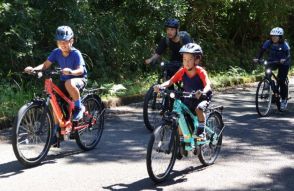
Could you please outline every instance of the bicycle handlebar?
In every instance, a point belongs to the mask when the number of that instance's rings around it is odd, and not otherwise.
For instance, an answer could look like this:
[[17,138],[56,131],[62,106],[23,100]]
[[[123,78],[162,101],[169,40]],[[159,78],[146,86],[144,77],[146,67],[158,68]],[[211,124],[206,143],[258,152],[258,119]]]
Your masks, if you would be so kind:
[[[194,92],[187,92],[175,90],[170,90],[165,88],[161,88],[159,89],[160,93],[167,95],[168,95],[172,98],[185,98],[198,99],[196,96],[198,93],[193,91]],[[204,98],[205,99],[207,99],[209,97],[205,92],[204,94],[201,90],[200,93],[201,91],[201,97],[199,99]]]
[[269,65],[278,64],[282,64],[281,61],[269,61],[264,59],[260,59],[256,62],[259,64],[261,64],[265,66]]
[[27,72],[23,72],[31,75],[35,75],[39,78],[40,78],[44,76],[47,76],[58,75],[62,74],[62,72],[61,68],[56,68],[53,70],[33,70],[31,73]]

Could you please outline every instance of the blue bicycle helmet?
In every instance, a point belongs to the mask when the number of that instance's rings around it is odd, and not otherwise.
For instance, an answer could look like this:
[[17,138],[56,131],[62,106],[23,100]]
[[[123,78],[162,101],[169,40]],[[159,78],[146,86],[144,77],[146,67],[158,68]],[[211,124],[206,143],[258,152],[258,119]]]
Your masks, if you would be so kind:
[[72,30],[69,26],[59,26],[56,31],[55,38],[55,40],[66,41],[67,41],[73,38],[74,34]]
[[178,29],[179,28],[179,24],[180,24],[178,20],[174,18],[172,18],[168,19],[165,23],[165,27],[174,28]]

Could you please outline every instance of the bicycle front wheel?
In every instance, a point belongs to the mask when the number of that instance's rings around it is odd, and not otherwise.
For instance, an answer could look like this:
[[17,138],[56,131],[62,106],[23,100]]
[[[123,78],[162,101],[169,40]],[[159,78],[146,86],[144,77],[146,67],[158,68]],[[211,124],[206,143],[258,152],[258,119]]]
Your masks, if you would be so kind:
[[220,152],[222,143],[222,136],[223,138],[222,131],[223,127],[224,127],[222,119],[220,113],[215,112],[211,112],[213,113],[210,113],[206,120],[206,125],[210,130],[211,131],[206,130],[206,139],[209,140],[209,143],[200,146],[200,152],[198,156],[199,159],[202,164],[206,166],[211,165],[214,163],[218,156]]
[[53,122],[52,117],[50,113],[43,104],[33,102],[25,105],[19,110],[15,125],[13,127],[12,144],[14,153],[19,162],[25,166],[28,167],[36,166],[46,157],[51,145],[50,142],[52,134],[52,128]]
[[162,124],[164,125],[157,127],[151,136],[148,146],[147,151],[147,157],[146,159],[147,169],[149,176],[154,182],[158,183],[164,181],[169,175],[175,163],[177,151],[178,151],[178,144],[179,140],[177,132],[173,137],[172,130],[172,125],[170,124]]
[[[86,151],[94,149],[100,141],[104,127],[104,113],[105,109],[103,104],[100,98],[93,94],[85,97],[82,101],[83,105],[85,106],[89,116],[92,116],[91,119],[84,119],[84,123],[90,125],[86,128],[81,129],[77,131],[76,132],[75,136],[76,140],[77,143],[80,148]],[[84,114],[84,118],[88,118],[85,116]]]
[[163,110],[162,105],[163,97],[159,94],[155,92],[154,91],[153,86],[152,86],[145,95],[144,99],[143,108],[143,117],[145,126],[149,131],[153,131],[155,128],[156,127],[160,125],[162,117],[159,113]]
[[272,99],[273,92],[272,91],[270,83],[267,79],[263,79],[265,80],[260,81],[257,88],[256,93],[256,97],[255,102],[256,106],[256,110],[259,115],[263,117],[268,115],[269,112],[271,107]]

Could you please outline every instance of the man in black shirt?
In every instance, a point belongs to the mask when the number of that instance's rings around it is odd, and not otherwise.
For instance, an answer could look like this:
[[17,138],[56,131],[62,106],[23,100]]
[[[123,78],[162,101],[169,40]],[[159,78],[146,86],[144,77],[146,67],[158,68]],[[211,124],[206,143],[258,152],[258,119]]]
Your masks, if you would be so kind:
[[190,36],[187,32],[183,31],[179,31],[179,22],[177,19],[171,18],[172,19],[168,19],[165,23],[166,33],[166,37],[162,38],[160,42],[159,43],[154,55],[153,55],[148,59],[144,60],[146,64],[149,64],[156,60],[168,49],[169,49],[170,56],[170,62],[167,67],[168,76],[170,77],[174,75],[182,65],[182,56],[179,52],[179,51],[182,46],[191,42],[193,42]]

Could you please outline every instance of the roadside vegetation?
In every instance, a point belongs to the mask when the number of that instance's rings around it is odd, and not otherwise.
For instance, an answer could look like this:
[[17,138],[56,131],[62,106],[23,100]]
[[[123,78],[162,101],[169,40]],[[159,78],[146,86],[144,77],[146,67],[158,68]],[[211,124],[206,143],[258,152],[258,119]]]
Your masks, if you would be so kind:
[[75,33],[75,46],[86,54],[85,58],[89,72],[90,87],[101,87],[105,89],[101,92],[105,100],[115,96],[125,96],[143,94],[156,80],[156,74],[152,68],[143,64],[144,60],[152,54],[158,41],[165,33],[163,23],[168,17],[177,17],[181,22],[181,29],[189,32],[195,41],[201,45],[204,51],[204,58],[203,63],[212,79],[215,88],[233,85],[239,83],[254,81],[255,77],[263,73],[262,69],[253,66],[251,61],[263,41],[268,38],[268,34],[271,28],[278,26],[285,28],[286,37],[293,51],[294,29],[294,5],[291,0],[276,1],[272,0],[237,0],[233,1],[229,0],[214,1],[208,0],[199,1],[189,0],[172,0],[168,1],[158,0],[85,0],[81,1],[71,0],[64,1],[50,0],[41,0],[35,1],[27,0],[19,1],[3,0],[0,4],[0,92],[0,121],[13,118],[20,106],[37,95],[42,93],[42,81],[21,73],[27,64],[34,66],[43,62],[51,51],[56,47],[54,40],[54,35],[57,25],[68,25],[72,27]]

